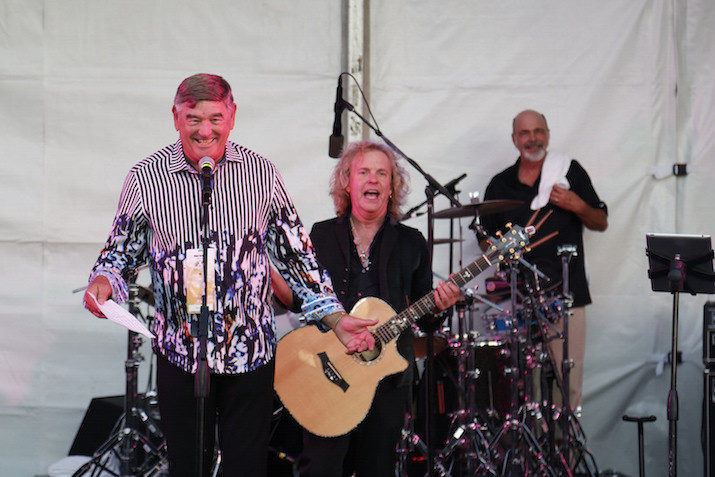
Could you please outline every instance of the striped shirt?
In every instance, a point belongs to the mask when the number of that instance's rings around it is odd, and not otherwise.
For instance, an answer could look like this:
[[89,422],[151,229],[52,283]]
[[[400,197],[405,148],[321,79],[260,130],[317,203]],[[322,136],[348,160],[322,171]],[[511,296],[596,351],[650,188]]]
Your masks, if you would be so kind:
[[[207,350],[209,366],[213,373],[241,373],[253,370],[273,359],[276,343],[275,325],[270,300],[272,293],[270,285],[269,260],[303,301],[303,312],[308,319],[316,320],[343,309],[333,292],[330,278],[316,260],[312,245],[274,164],[248,149],[228,141],[224,158],[216,167],[213,177],[212,203],[209,213],[209,246],[216,249],[215,274],[216,308],[210,315],[210,333]],[[183,265],[187,250],[202,247],[200,224],[201,194],[201,176],[188,162],[178,141],[136,164],[126,177],[110,235],[90,275],[90,282],[98,275],[107,276],[112,286],[114,300],[120,303],[127,299],[128,289],[127,283],[139,266],[149,262],[155,299],[155,317],[152,324],[154,350],[188,372],[196,372],[198,341],[191,333],[191,323],[198,320],[198,315],[187,313]]]

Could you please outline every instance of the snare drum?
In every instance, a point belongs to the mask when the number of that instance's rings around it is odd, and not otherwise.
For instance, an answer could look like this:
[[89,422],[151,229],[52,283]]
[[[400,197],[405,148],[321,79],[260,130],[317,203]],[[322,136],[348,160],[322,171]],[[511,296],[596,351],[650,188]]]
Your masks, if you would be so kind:
[[[415,358],[419,360],[424,359],[427,355],[427,333],[422,332],[416,325],[412,329],[414,337],[414,348]],[[433,332],[433,344],[434,356],[440,353],[448,346],[448,339],[446,334],[440,331]]]

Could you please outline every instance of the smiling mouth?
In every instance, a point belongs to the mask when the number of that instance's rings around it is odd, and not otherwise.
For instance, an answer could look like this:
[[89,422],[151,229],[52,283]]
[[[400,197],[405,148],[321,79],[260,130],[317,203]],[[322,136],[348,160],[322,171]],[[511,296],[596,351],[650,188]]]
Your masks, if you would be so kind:
[[194,141],[200,145],[205,146],[209,145],[215,141],[215,138],[211,138],[205,139],[194,138]]
[[380,196],[379,192],[375,191],[367,191],[363,193],[364,196],[368,198],[373,198],[375,199],[379,197]]

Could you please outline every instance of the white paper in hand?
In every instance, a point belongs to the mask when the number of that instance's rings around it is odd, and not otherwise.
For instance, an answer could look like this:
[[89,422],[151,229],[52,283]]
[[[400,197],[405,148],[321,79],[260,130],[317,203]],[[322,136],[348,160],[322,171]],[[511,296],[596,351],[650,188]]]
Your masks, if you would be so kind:
[[99,304],[93,294],[89,293],[97,306],[108,319],[130,330],[141,334],[151,338],[155,338],[155,335],[138,319],[111,299],[106,300],[104,304]]

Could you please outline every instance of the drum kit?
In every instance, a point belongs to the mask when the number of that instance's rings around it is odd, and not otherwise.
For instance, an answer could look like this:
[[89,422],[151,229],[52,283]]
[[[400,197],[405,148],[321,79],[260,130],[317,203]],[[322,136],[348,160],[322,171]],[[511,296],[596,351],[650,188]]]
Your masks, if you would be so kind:
[[[455,306],[454,316],[441,331],[429,336],[415,328],[415,356],[424,364],[425,373],[434,373],[431,379],[421,378],[415,388],[413,404],[406,417],[398,452],[397,475],[480,476],[534,475],[545,476],[597,475],[597,465],[585,445],[585,437],[578,417],[569,404],[569,370],[573,363],[568,358],[568,321],[571,302],[567,279],[561,286],[549,284],[547,277],[522,257],[502,264],[493,276],[484,281],[485,293],[477,293],[476,289],[467,289]],[[472,217],[511,209],[522,203],[517,201],[490,201],[434,212],[434,218]],[[563,341],[564,363],[555,363],[549,352],[549,343],[555,340]],[[568,277],[568,261],[575,253],[575,247],[564,247],[560,252],[564,276]],[[479,238],[488,236],[483,230],[474,230]]]

